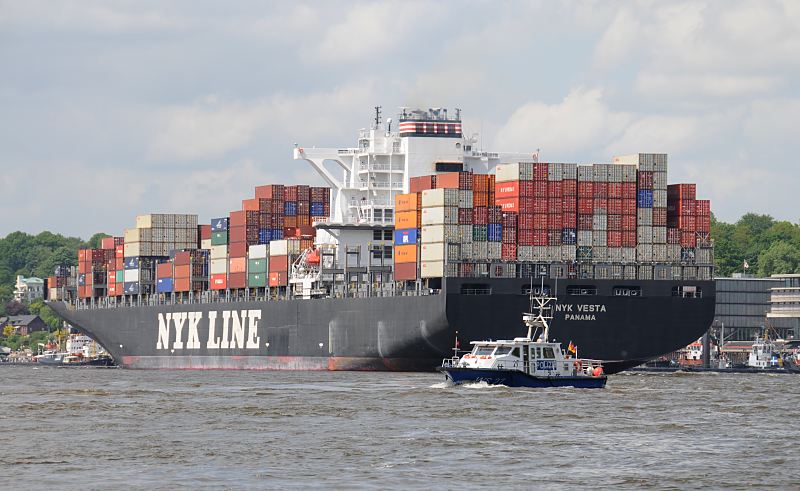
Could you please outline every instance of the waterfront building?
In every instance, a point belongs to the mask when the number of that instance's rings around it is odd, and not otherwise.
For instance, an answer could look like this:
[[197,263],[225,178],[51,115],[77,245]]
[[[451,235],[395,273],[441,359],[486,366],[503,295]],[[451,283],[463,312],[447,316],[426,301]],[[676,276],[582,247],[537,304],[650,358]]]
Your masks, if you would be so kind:
[[43,298],[44,294],[44,280],[40,278],[34,277],[26,278],[18,274],[15,286],[14,297],[16,301],[29,303],[37,299]]
[[712,328],[719,334],[724,327],[725,341],[752,341],[756,335],[761,334],[768,322],[767,315],[773,305],[771,301],[773,289],[783,286],[782,280],[775,278],[756,278],[749,275],[735,274],[730,278],[716,278],[716,301],[715,316]]
[[17,316],[0,317],[0,330],[10,325],[15,329],[15,333],[24,336],[28,335],[33,332],[40,331],[45,331],[48,327],[44,321],[37,315],[21,315]]
[[767,315],[768,324],[777,332],[778,337],[785,339],[800,339],[800,274],[774,274],[770,279],[779,283],[771,288],[770,303],[770,310]]

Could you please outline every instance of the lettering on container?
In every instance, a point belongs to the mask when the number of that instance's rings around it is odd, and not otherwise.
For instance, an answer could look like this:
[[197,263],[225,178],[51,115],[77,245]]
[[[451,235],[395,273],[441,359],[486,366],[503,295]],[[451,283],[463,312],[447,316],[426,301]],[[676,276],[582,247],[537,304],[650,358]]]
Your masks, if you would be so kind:
[[206,350],[231,349],[258,349],[261,345],[261,337],[258,331],[262,314],[262,310],[221,311],[209,311],[206,317],[204,312],[185,312],[159,313],[157,318],[158,330],[156,349],[171,352],[178,350],[197,350],[201,349],[200,333],[201,327],[207,327],[207,338],[205,344]]

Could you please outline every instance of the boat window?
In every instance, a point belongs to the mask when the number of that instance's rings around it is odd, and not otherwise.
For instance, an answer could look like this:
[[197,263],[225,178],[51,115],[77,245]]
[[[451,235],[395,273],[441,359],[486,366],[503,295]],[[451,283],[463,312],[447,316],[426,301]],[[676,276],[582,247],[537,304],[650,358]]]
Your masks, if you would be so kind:
[[540,347],[536,347],[535,349],[536,353],[536,355],[535,353],[536,358],[542,358],[542,352]]
[[614,296],[642,296],[642,291],[640,286],[616,286],[613,288]]
[[481,347],[476,347],[474,353],[479,356],[482,356],[491,355],[494,350],[494,346],[479,346]]
[[546,347],[544,348],[543,349],[543,358],[550,359],[554,358],[554,352],[552,347]]
[[597,287],[593,285],[571,285],[567,287],[567,294],[575,296],[584,296],[597,295]]
[[498,347],[495,354],[496,356],[500,356],[505,355],[511,352],[512,348],[511,347],[501,346],[502,347]]
[[514,349],[512,355],[518,358],[520,358],[520,349],[521,348],[517,347],[515,348]]

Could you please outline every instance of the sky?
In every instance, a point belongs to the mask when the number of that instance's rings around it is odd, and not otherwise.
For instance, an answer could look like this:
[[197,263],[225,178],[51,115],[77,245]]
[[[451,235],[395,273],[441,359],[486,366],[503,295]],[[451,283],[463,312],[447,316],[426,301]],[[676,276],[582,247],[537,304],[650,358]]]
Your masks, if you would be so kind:
[[17,230],[35,233],[45,230],[86,238],[98,231],[119,235],[142,213],[198,213],[202,222],[234,210],[262,183],[324,184],[307,163],[292,160],[292,146],[355,147],[357,130],[369,126],[376,104],[391,118],[401,106],[462,108],[465,134],[479,133],[485,150],[515,152],[539,151],[542,162],[610,162],[613,155],[654,152],[669,154],[669,183],[697,182],[699,198],[712,199],[712,210],[720,220],[733,221],[749,211],[798,222],[796,194],[800,188],[797,147],[800,135],[800,1],[611,1],[359,2],[73,1],[0,0],[0,237]]

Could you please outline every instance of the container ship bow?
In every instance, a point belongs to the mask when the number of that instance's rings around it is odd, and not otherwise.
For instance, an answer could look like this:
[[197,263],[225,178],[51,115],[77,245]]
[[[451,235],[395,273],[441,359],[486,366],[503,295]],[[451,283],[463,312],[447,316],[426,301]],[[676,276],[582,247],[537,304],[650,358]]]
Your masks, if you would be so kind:
[[601,360],[610,374],[685,346],[705,332],[713,319],[715,299],[709,201],[696,199],[695,184],[668,185],[666,154],[637,154],[612,158],[612,163],[587,165],[538,161],[537,155],[477,151],[475,138],[463,137],[460,112],[450,117],[445,109],[401,111],[396,129],[377,110],[372,128],[359,131],[357,147],[340,149],[294,148],[295,160],[308,162],[326,181],[327,187],[273,184],[256,187],[253,197],[242,200],[242,209],[200,225],[194,214],[137,215],[135,227],[103,241],[101,248],[80,250],[77,269],[60,268],[48,281],[50,306],[72,325],[99,341],[122,367],[164,369],[253,369],[430,371],[451,353],[456,340],[509,339],[521,335],[520,313],[526,310],[531,289],[557,298],[550,338],[577,345],[581,356]]

